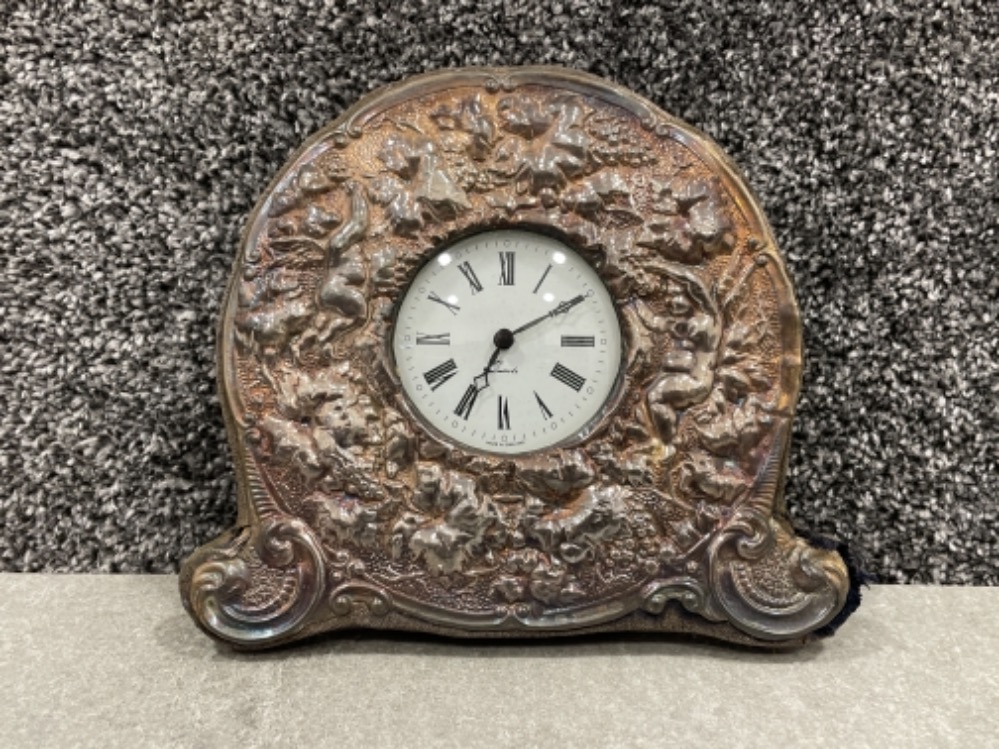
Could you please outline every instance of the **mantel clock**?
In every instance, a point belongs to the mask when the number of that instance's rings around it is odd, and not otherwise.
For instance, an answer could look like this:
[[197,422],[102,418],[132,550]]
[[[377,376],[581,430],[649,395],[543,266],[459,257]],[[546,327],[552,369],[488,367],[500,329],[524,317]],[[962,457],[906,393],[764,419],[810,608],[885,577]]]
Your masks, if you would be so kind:
[[705,136],[621,87],[579,72],[552,68],[456,69],[422,76],[376,91],[307,141],[277,176],[251,216],[228,292],[218,343],[221,393],[238,475],[238,526],[195,552],[182,568],[184,603],[204,631],[242,648],[266,647],[331,630],[357,627],[428,632],[456,636],[527,636],[609,631],[690,632],[750,645],[801,644],[839,622],[852,585],[847,566],[835,548],[793,534],[783,505],[782,481],[801,372],[801,327],[791,285],[764,215],[734,166]]

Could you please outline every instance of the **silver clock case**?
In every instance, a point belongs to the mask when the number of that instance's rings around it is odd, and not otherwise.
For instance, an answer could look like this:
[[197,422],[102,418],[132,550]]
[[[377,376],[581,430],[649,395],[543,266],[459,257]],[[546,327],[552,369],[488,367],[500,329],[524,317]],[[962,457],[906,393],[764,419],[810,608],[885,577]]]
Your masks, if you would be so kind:
[[[791,286],[764,215],[736,169],[708,138],[621,87],[578,72],[551,68],[456,70],[421,76],[375,92],[307,141],[270,185],[251,218],[230,284],[219,336],[219,384],[240,487],[237,526],[195,552],[182,567],[183,602],[203,630],[240,648],[267,647],[331,630],[361,627],[429,632],[455,636],[526,636],[604,631],[691,632],[749,645],[793,645],[807,642],[841,614],[851,585],[842,556],[792,533],[781,489],[801,370],[801,327]],[[413,417],[389,352],[395,307],[428,257],[459,238],[494,229],[538,230],[564,240],[596,270],[615,302],[623,334],[623,368],[612,404],[578,442],[517,456],[488,455],[450,442]]]

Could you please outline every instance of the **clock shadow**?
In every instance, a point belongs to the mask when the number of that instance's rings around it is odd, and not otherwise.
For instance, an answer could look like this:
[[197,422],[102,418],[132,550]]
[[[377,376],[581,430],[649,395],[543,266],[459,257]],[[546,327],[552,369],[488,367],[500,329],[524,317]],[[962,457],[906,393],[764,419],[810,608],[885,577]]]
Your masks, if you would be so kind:
[[353,656],[378,657],[495,660],[581,660],[620,657],[695,659],[765,664],[807,663],[821,657],[827,648],[824,642],[816,641],[800,647],[754,647],[730,643],[694,634],[658,633],[638,633],[632,634],[598,633],[539,638],[526,637],[494,638],[452,638],[430,634],[358,629],[329,633],[263,651],[237,650],[219,642],[206,642],[206,646],[214,649],[211,659],[238,662],[284,662]]

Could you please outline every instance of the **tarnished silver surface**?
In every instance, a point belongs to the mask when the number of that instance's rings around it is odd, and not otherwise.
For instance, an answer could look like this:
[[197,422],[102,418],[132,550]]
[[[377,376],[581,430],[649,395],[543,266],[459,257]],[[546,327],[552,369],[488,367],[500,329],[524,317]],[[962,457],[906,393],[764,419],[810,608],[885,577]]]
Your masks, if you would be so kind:
[[[735,169],[707,138],[627,91],[585,74],[551,68],[457,70],[423,76],[376,92],[310,139],[271,185],[253,215],[231,282],[219,341],[220,380],[241,489],[238,527],[197,551],[183,566],[181,585],[185,604],[205,631],[242,647],[263,647],[346,626],[403,629],[455,635],[519,635],[624,630],[695,632],[747,644],[803,643],[843,607],[849,584],[843,559],[794,536],[784,515],[781,486],[800,375],[800,322],[789,281],[765,218]],[[600,421],[577,443],[527,456],[483,455],[444,442],[422,427],[403,397],[390,352],[394,307],[422,262],[447,241],[497,226],[525,228],[558,236],[591,262],[615,298],[624,336],[622,382]]]

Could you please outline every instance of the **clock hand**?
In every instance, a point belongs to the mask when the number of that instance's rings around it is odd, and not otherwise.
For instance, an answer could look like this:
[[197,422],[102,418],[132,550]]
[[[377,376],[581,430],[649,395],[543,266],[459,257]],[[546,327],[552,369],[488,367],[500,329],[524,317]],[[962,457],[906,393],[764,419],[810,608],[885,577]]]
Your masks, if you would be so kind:
[[488,386],[488,374],[491,372],[492,368],[496,363],[501,353],[502,349],[501,347],[497,346],[483,370],[480,376],[485,377],[485,384],[479,389],[481,390]]
[[492,369],[499,357],[503,347],[497,346],[494,351],[482,372],[474,377],[472,382],[467,388],[458,405],[454,411],[455,415],[461,416],[467,420],[473,408],[479,393],[489,387],[489,381],[488,377]]
[[566,313],[572,308],[585,300],[584,295],[579,295],[569,300],[561,302],[554,308],[547,313],[513,330],[511,334],[515,335],[528,329],[540,323],[549,318],[553,318],[560,314]]

